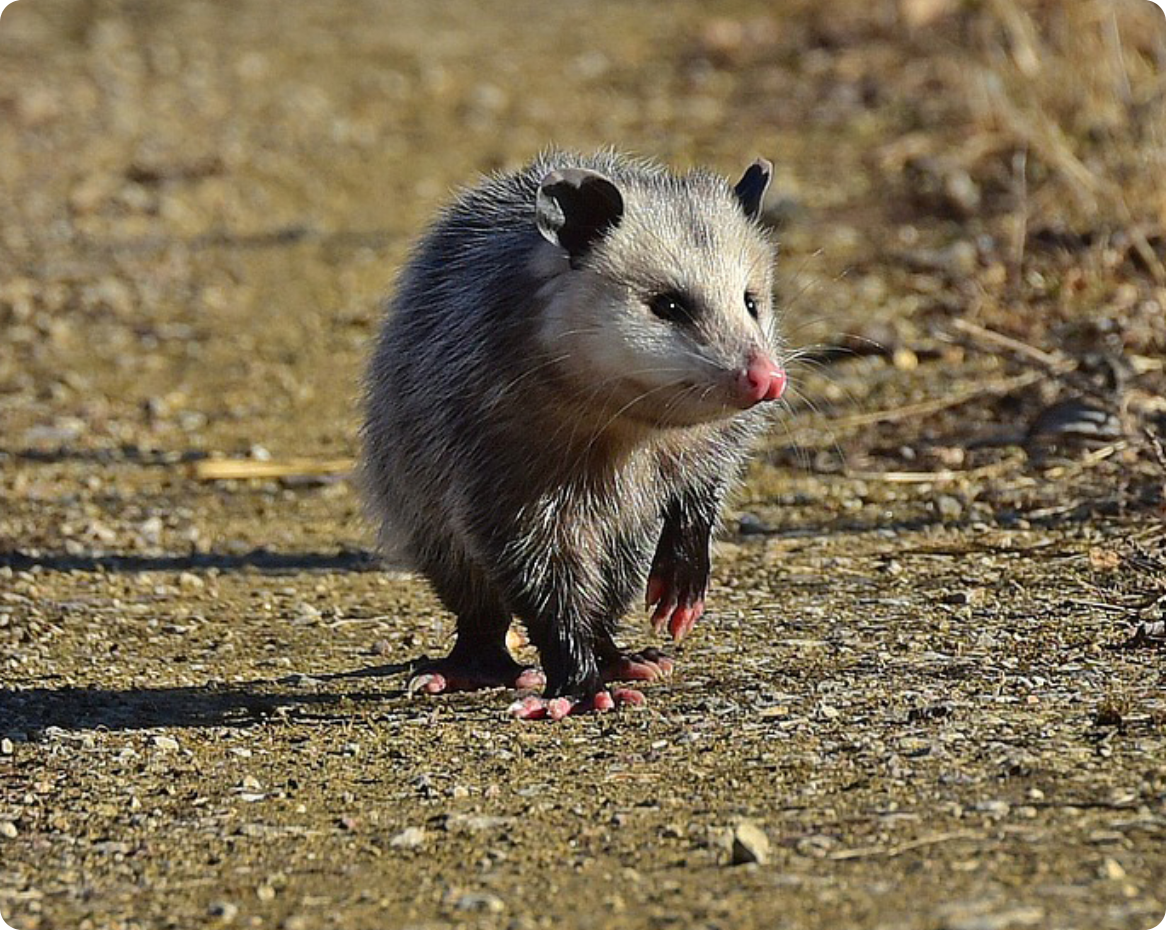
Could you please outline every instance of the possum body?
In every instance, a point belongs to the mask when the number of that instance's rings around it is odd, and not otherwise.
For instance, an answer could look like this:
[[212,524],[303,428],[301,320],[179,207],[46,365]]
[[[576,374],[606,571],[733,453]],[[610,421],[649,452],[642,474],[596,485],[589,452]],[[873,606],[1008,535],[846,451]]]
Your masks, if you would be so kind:
[[[530,688],[545,682],[544,698],[529,697],[513,706],[518,717],[553,716],[643,701],[641,692],[607,686],[614,681],[651,679],[671,670],[671,660],[655,649],[629,655],[615,644],[615,626],[646,587],[655,627],[681,639],[701,615],[709,574],[710,540],[722,502],[785,380],[772,295],[775,248],[756,220],[772,168],[758,160],[735,185],[702,170],[677,176],[658,165],[610,153],[587,156],[555,152],[514,173],[491,177],[457,197],[415,249],[391,301],[367,376],[361,471],[370,513],[379,526],[382,547],[424,573],[457,621],[457,640],[449,656],[423,670],[411,687],[428,692],[499,686]],[[505,647],[506,632],[517,615],[540,655],[543,672],[518,665]]]

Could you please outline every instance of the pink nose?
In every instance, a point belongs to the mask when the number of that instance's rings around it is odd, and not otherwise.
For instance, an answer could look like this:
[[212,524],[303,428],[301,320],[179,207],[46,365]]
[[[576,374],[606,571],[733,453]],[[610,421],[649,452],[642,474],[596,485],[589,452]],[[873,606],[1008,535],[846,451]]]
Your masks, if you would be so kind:
[[786,387],[787,377],[785,371],[764,353],[753,353],[750,357],[748,365],[737,373],[737,388],[741,401],[748,406],[764,401],[776,400],[781,397]]

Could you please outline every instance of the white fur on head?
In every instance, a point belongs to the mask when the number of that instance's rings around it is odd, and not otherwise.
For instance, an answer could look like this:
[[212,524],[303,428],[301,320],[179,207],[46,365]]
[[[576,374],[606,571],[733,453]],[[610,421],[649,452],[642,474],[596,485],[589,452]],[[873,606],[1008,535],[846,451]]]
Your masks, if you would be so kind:
[[[756,162],[734,189],[710,175],[622,182],[617,190],[623,210],[617,222],[588,242],[586,251],[566,262],[543,248],[532,254],[530,268],[544,282],[538,294],[541,309],[540,338],[548,357],[563,357],[562,370],[570,374],[575,391],[590,392],[600,406],[626,417],[668,425],[692,425],[733,415],[732,392],[736,374],[757,351],[776,357],[779,352],[771,297],[774,247],[749,214],[758,208],[770,175]],[[685,295],[702,310],[690,326],[658,319],[649,308],[653,297],[670,293]],[[747,292],[759,306],[757,320],[745,308]]]

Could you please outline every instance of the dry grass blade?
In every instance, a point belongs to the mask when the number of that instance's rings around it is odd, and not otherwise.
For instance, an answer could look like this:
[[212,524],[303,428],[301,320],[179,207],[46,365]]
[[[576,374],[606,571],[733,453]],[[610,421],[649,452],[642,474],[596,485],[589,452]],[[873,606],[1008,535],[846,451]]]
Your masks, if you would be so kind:
[[964,830],[936,834],[891,847],[863,847],[836,851],[829,854],[827,858],[837,861],[874,857],[893,858],[916,849],[959,840],[979,840],[983,838],[981,834],[971,831]]
[[1058,373],[1070,370],[1074,367],[1075,362],[1058,352],[1048,352],[1017,339],[957,317],[951,321],[952,328],[957,330],[983,345],[1008,351],[1018,357],[1038,363],[1048,369]]
[[998,478],[1023,466],[1024,458],[1011,458],[976,468],[963,470],[947,469],[932,471],[890,471],[884,472],[862,471],[846,471],[846,477],[857,480],[870,481],[878,481],[895,484],[948,483]]
[[270,461],[210,459],[194,463],[188,468],[194,480],[203,481],[323,477],[349,475],[354,467],[354,462],[350,459],[321,460],[307,459],[291,459],[280,462]]
[[925,416],[985,398],[1003,396],[1030,386],[1047,377],[1044,372],[1029,371],[1012,377],[1004,378],[952,396],[846,417],[832,423],[832,428],[838,431],[878,423],[900,421],[906,419]]

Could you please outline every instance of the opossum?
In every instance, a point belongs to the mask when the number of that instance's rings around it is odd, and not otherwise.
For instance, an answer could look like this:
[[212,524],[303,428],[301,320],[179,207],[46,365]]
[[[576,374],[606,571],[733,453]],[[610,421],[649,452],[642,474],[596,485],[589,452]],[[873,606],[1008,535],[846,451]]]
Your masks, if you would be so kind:
[[[587,155],[550,151],[517,172],[493,176],[457,196],[417,246],[391,299],[366,378],[361,476],[382,545],[425,575],[458,624],[451,654],[421,669],[409,689],[427,693],[501,686],[545,691],[516,701],[510,709],[519,718],[552,717],[644,702],[643,693],[611,682],[653,679],[672,672],[672,659],[655,649],[629,654],[615,644],[615,627],[644,586],[655,629],[681,641],[702,613],[710,568],[710,537],[751,443],[787,384],[773,294],[776,247],[758,220],[773,166],[759,158],[734,185],[704,170],[675,174],[658,164],[609,152]],[[506,634],[515,615],[524,624],[544,670],[520,666],[506,648]]]

